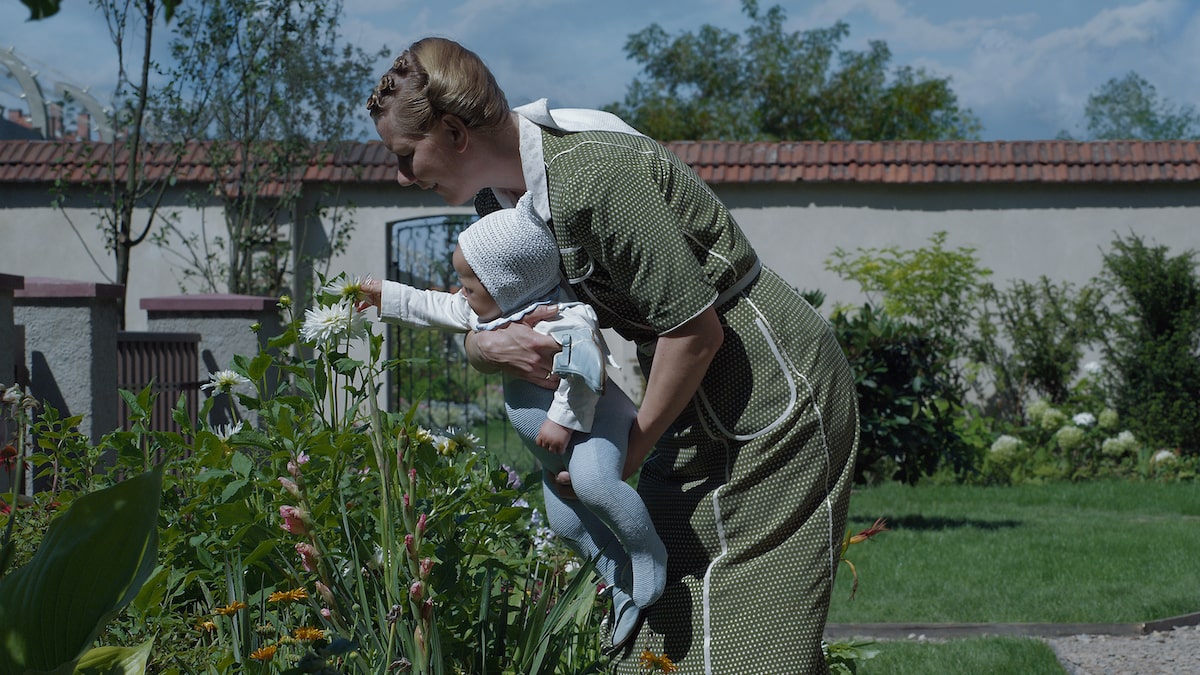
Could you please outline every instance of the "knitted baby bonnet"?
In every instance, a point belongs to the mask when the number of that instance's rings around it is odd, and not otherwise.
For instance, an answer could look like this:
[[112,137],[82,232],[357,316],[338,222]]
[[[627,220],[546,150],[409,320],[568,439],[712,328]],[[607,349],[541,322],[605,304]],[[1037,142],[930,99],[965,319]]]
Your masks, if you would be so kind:
[[507,316],[532,304],[546,299],[560,284],[559,250],[553,234],[533,209],[531,196],[527,193],[519,199],[515,207],[492,212],[472,224],[459,235],[458,242],[464,259],[499,306],[502,316]]

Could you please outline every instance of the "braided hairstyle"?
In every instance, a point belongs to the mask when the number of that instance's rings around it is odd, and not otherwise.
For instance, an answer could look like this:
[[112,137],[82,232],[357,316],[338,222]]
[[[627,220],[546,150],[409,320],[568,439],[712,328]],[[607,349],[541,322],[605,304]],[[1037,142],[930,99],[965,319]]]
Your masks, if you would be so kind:
[[485,129],[499,126],[507,120],[510,112],[506,98],[489,69],[476,54],[453,41],[441,38],[430,37],[415,42],[396,59],[391,67],[382,77],[367,100],[366,106],[374,121],[387,116],[397,131],[418,135],[430,131],[443,114],[454,114],[469,128]]

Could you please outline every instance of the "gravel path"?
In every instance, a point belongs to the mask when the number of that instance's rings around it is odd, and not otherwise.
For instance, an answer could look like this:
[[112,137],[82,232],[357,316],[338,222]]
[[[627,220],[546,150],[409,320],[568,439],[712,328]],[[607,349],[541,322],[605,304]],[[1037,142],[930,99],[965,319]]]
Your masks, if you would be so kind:
[[1200,626],[1184,626],[1172,630],[1131,637],[1096,635],[1081,635],[1045,639],[1055,652],[1068,675],[1200,675]]

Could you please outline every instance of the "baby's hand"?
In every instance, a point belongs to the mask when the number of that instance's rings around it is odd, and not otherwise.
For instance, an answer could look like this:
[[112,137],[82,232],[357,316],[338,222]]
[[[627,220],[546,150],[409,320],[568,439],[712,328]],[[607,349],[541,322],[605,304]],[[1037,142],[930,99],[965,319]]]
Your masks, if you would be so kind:
[[537,445],[554,454],[563,454],[570,441],[573,431],[572,429],[565,427],[547,419],[542,425],[536,438]]

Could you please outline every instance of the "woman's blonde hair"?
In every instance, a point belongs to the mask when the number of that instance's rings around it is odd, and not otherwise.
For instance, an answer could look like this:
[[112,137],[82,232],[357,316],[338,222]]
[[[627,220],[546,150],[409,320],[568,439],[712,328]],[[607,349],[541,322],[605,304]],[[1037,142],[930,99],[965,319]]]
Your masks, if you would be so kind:
[[454,114],[469,128],[486,128],[498,126],[507,120],[510,111],[506,98],[489,69],[476,54],[453,41],[441,38],[430,37],[415,42],[398,57],[376,86],[365,104],[371,116],[376,121],[385,116],[392,121],[394,129],[402,133],[421,134],[429,131],[443,114]]

